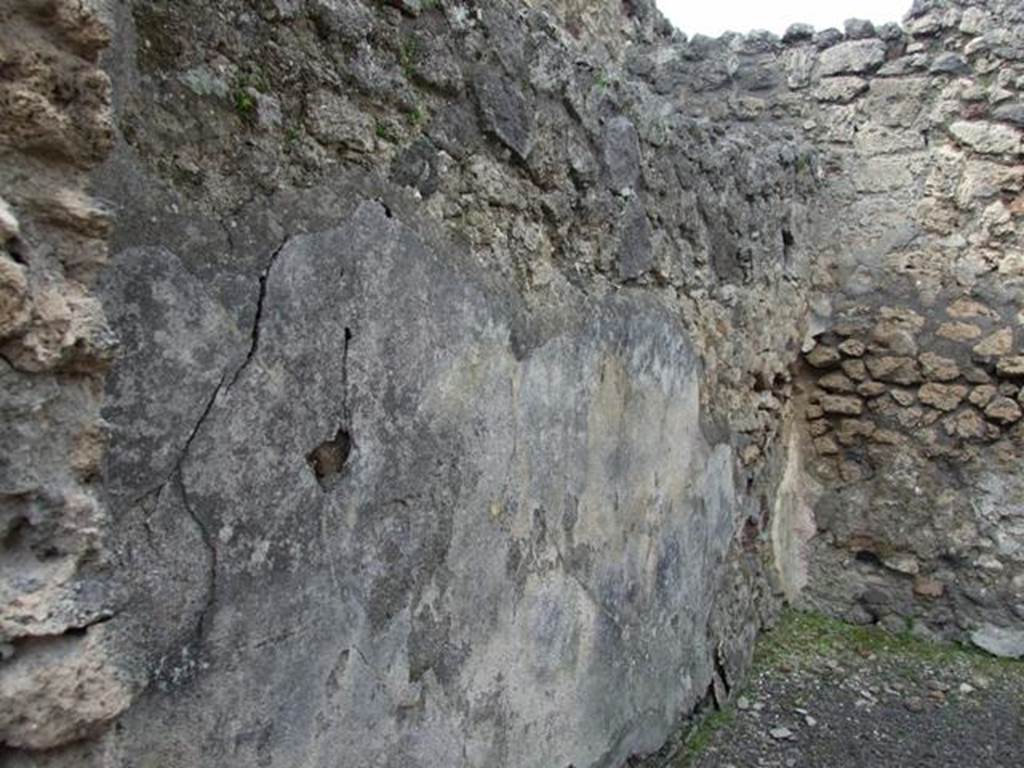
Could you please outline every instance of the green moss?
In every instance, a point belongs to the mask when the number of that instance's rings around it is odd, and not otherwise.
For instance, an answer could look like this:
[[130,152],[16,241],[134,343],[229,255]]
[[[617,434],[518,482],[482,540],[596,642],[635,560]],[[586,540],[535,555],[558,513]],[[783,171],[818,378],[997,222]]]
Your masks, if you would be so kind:
[[735,716],[735,711],[730,705],[722,709],[711,713],[704,717],[691,731],[686,738],[682,751],[674,762],[674,768],[685,768],[689,765],[705,751],[716,733],[731,724]]
[[377,121],[375,127],[375,133],[378,138],[393,143],[397,143],[397,138],[393,133],[387,124],[381,121]]
[[399,47],[399,63],[403,72],[407,79],[412,79],[415,67],[415,60],[417,55],[418,47],[417,43],[415,39],[409,38]]
[[1007,672],[1024,676],[1024,664],[1015,661],[994,658],[973,647],[936,643],[918,638],[909,632],[892,633],[875,626],[864,627],[856,626],[818,614],[789,609],[784,612],[776,626],[764,634],[758,644],[754,658],[754,670],[765,671],[785,666],[798,667],[823,657],[838,658],[870,655],[895,656],[939,664],[964,664],[990,674]]
[[235,110],[241,118],[247,121],[251,120],[254,115],[256,107],[256,102],[253,96],[249,93],[245,87],[240,87],[235,90],[234,97]]

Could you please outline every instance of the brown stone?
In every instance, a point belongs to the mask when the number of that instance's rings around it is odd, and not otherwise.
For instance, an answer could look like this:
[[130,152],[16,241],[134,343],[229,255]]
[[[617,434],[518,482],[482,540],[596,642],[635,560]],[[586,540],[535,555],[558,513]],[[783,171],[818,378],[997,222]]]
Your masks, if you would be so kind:
[[946,314],[951,317],[957,319],[972,318],[981,318],[998,319],[999,315],[995,311],[976,301],[965,298],[960,298],[947,307]]
[[844,482],[851,483],[863,481],[868,478],[869,474],[865,467],[856,461],[850,460],[841,460],[839,463],[839,473],[840,477]]
[[912,408],[903,408],[895,415],[902,428],[909,429],[919,426],[921,422],[924,411],[916,407]]
[[952,411],[956,409],[968,394],[968,388],[963,385],[947,385],[935,383],[926,383],[918,391],[918,396],[921,402],[943,411]]
[[813,367],[818,368],[826,368],[834,366],[841,360],[841,356],[837,350],[830,346],[822,344],[818,344],[812,351],[805,356],[807,363]]
[[980,408],[984,408],[998,393],[997,388],[988,384],[975,387],[971,392],[968,399],[974,405]]
[[0,252],[0,338],[12,335],[23,328],[28,323],[30,316],[30,304],[27,279],[24,267]]
[[897,325],[906,329],[912,332],[918,332],[925,326],[925,319],[918,313],[906,307],[890,307],[886,306],[880,308],[879,314],[883,321]]
[[971,439],[984,439],[987,435],[989,426],[975,409],[966,409],[947,418],[943,423],[944,427],[948,435],[966,440]]
[[830,429],[830,425],[828,421],[824,419],[818,419],[810,422],[809,421],[808,428],[809,433],[814,437],[819,437],[827,433]]
[[954,360],[931,352],[924,352],[919,358],[923,375],[927,380],[945,382],[957,379],[960,375],[959,367]]
[[935,579],[924,576],[917,576],[914,581],[913,590],[915,595],[933,599],[941,598],[945,590],[945,585],[941,582]]
[[977,326],[962,322],[948,322],[941,325],[936,332],[938,336],[955,341],[963,342],[975,340],[982,335],[981,329]]
[[918,350],[917,342],[911,330],[895,322],[881,322],[873,330],[872,334],[873,348],[886,350],[895,355],[909,356],[916,355]]
[[1003,357],[997,363],[997,372],[999,376],[1011,378],[1024,377],[1024,355],[1015,355],[1017,356]]
[[973,347],[972,351],[975,355],[983,357],[992,357],[1004,355],[1008,355],[1013,349],[1013,334],[1012,330],[1008,328],[1004,328],[990,335]]
[[844,360],[841,366],[844,373],[851,379],[855,381],[863,381],[868,378],[868,375],[865,363],[860,359]]
[[857,416],[861,415],[863,411],[863,402],[859,397],[847,395],[826,395],[821,398],[821,405],[826,414]]
[[808,420],[812,420],[820,418],[824,415],[824,412],[820,405],[812,404],[813,405],[808,405],[805,411],[805,415]]
[[905,386],[919,383],[921,379],[916,360],[910,357],[902,356],[869,356],[866,360],[867,367],[873,378],[884,381],[900,384]]
[[866,351],[866,346],[863,341],[854,338],[850,338],[839,344],[839,351],[846,356],[855,358],[862,357]]
[[850,393],[854,391],[855,387],[852,380],[842,373],[838,372],[833,372],[819,378],[818,385],[824,389],[831,392]]
[[838,323],[831,329],[839,336],[846,337],[851,337],[866,332],[869,326],[868,322],[864,320],[850,320]]
[[910,391],[899,389],[892,389],[890,392],[891,397],[898,403],[904,407],[912,405],[915,401],[915,394]]
[[1001,396],[994,399],[985,409],[985,416],[989,419],[1000,424],[1007,425],[1015,423],[1022,418],[1022,412],[1021,407],[1016,401],[1006,397]]
[[867,419],[842,419],[836,431],[836,437],[841,444],[847,446],[856,444],[862,438],[869,437],[876,431],[877,427],[874,422]]
[[870,438],[873,442],[884,445],[897,445],[903,442],[903,436],[896,432],[891,430],[877,429],[872,434]]
[[839,448],[835,441],[830,437],[826,436],[817,438],[814,442],[815,449],[819,455],[837,455],[839,452]]
[[885,393],[887,389],[886,385],[880,382],[872,381],[868,381],[860,384],[857,388],[857,393],[865,397],[876,397]]

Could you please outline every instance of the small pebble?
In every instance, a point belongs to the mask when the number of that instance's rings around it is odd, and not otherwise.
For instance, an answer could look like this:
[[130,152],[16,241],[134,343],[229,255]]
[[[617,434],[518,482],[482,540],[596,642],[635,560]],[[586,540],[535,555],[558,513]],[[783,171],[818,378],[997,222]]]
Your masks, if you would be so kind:
[[751,705],[749,699],[744,696],[740,696],[736,702],[737,709],[741,711],[745,711],[750,709]]
[[817,724],[817,720],[813,716],[807,715],[805,717],[805,723],[810,727],[815,727]]
[[969,694],[975,692],[975,687],[968,683],[961,683],[958,689],[961,694]]
[[918,713],[924,711],[925,707],[923,701],[920,699],[915,697],[907,700],[905,704],[906,709],[912,712]]
[[785,727],[777,727],[772,729],[768,732],[772,738],[776,740],[787,740],[792,739],[794,735],[792,731]]

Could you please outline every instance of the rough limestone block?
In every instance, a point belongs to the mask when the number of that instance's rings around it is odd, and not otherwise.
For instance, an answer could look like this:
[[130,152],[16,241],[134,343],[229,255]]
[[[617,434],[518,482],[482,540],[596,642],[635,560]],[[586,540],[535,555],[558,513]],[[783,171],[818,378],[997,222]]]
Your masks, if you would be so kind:
[[1000,396],[992,400],[985,408],[985,415],[988,419],[1004,425],[1008,425],[1018,422],[1022,417],[1022,412],[1020,407],[1016,401],[1007,397]]
[[871,72],[879,68],[885,61],[886,47],[882,41],[875,39],[844,42],[823,51],[819,59],[819,74],[823,77],[842,74],[858,74]]
[[1022,135],[1020,130],[1009,126],[981,121],[976,122],[958,121],[950,125],[949,130],[950,134],[959,142],[982,154],[1019,154],[1022,149]]
[[857,416],[861,415],[863,411],[863,402],[860,398],[855,396],[835,395],[826,395],[821,398],[820,405],[826,414]]
[[812,96],[819,101],[843,104],[849,103],[868,90],[868,82],[862,78],[856,77],[829,77],[821,80],[819,84],[812,90]]
[[833,347],[823,344],[818,344],[804,357],[810,366],[817,368],[826,368],[831,367],[839,363],[842,358],[838,351]]
[[960,369],[956,362],[951,359],[932,352],[925,352],[918,357],[924,377],[929,380],[944,382],[955,380],[960,376]]
[[997,363],[997,372],[1000,376],[1017,378],[1024,377],[1024,355],[1018,355],[1001,358]]
[[952,411],[957,408],[967,395],[969,389],[963,385],[946,385],[934,383],[926,383],[918,391],[918,396],[921,402],[943,411]]
[[985,338],[972,348],[972,352],[979,357],[989,357],[1005,355],[1009,354],[1013,349],[1013,343],[1014,339],[1012,330],[1008,328],[1004,328],[999,330]]

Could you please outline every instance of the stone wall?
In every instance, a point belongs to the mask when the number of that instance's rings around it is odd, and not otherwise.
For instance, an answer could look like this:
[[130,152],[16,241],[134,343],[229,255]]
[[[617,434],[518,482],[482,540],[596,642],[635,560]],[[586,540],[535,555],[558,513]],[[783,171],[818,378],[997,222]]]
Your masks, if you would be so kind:
[[32,2],[0,1],[0,359],[0,623],[0,744],[40,750],[94,734],[121,712],[144,681],[123,672],[108,624],[118,610],[99,587],[118,566],[110,545],[111,519],[102,499],[102,461],[107,431],[100,415],[105,375],[116,343],[94,289],[97,273],[105,266],[112,219],[106,207],[88,194],[88,174],[106,157],[113,140],[110,81],[97,62],[109,38],[106,22],[91,4],[63,0]]
[[[687,115],[620,69],[629,45],[672,38],[649,2],[622,6],[342,2],[138,2],[118,6],[109,58],[118,128],[114,151],[92,183],[116,214],[111,261],[98,286],[119,346],[107,379],[102,417],[110,440],[102,470],[103,503],[113,522],[102,552],[117,563],[92,584],[126,684],[116,726],[94,740],[69,730],[38,742],[26,721],[12,722],[5,760],[28,765],[615,765],[657,749],[698,702],[723,698],[742,675],[754,636],[777,606],[769,525],[786,455],[782,442],[793,358],[805,333],[811,251],[787,245],[787,232],[804,237],[817,188],[810,145],[769,124],[730,132]],[[69,707],[86,706],[91,690],[61,690]]]
[[780,39],[764,33],[675,42],[671,47],[635,45],[627,55],[629,69],[694,111],[728,123],[785,123],[819,148],[824,191],[816,220],[820,264],[813,302],[817,312],[800,375],[809,469],[805,490],[814,495],[815,535],[805,537],[806,601],[857,622],[883,622],[888,628],[974,641],[992,650],[1024,647],[1024,574],[1022,567],[1021,425],[1024,276],[1021,247],[1024,59],[1024,10],[1012,2],[917,2],[902,27],[850,21],[843,32],[794,26]]
[[[651,3],[298,0],[131,0],[101,17],[85,3],[2,3],[4,61],[27,74],[1,93],[38,123],[0,133],[6,184],[4,292],[5,423],[20,436],[5,471],[3,600],[0,758],[22,766],[614,766],[657,749],[701,701],[720,702],[743,675],[754,637],[786,598],[856,619],[976,641],[1012,653],[1021,631],[1021,340],[1020,165],[1021,12],[1015,3],[917,3],[904,26],[688,39],[670,29]],[[63,335],[41,333],[51,292],[69,307]],[[83,79],[77,88],[30,74],[32,60]]]

